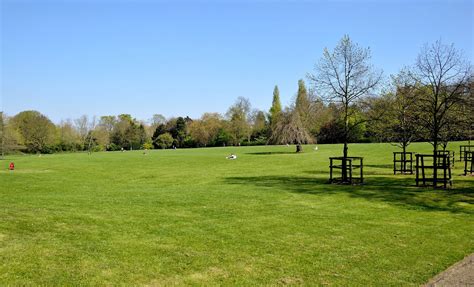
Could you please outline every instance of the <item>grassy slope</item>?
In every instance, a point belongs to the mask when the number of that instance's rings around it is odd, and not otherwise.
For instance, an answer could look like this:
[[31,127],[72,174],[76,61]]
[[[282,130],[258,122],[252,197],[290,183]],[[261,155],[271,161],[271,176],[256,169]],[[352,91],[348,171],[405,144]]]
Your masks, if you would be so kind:
[[[474,250],[474,177],[461,177],[461,164],[457,163],[455,173],[455,190],[448,191],[414,188],[413,176],[391,176],[391,154],[396,148],[387,144],[352,144],[349,153],[365,157],[367,185],[353,187],[326,184],[328,177],[328,157],[340,154],[342,147],[338,145],[320,145],[318,152],[307,146],[303,154],[293,154],[294,147],[251,147],[153,151],[144,156],[141,152],[49,155],[12,157],[18,169],[12,172],[6,170],[10,160],[1,161],[0,182],[0,284],[95,285],[162,285],[183,284],[212,285],[299,284],[360,285],[373,284],[396,285],[418,285]],[[414,144],[410,149],[418,151],[430,151],[429,144]],[[236,161],[224,160],[231,151],[239,155]]]

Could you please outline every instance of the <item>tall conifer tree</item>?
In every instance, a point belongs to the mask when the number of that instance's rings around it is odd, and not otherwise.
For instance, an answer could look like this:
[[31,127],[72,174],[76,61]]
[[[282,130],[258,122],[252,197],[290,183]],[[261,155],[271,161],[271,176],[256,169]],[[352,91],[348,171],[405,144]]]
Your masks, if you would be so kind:
[[269,120],[271,125],[274,125],[277,121],[278,117],[281,113],[282,109],[280,99],[279,90],[277,85],[276,84],[273,93],[273,97],[272,106],[270,109],[270,118]]

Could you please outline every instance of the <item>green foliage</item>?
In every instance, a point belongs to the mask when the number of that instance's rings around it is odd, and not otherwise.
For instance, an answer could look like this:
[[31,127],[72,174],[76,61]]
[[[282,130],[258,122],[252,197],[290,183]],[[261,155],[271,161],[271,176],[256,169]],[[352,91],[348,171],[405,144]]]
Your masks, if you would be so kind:
[[188,125],[189,137],[193,140],[194,146],[213,146],[218,134],[219,130],[223,128],[223,121],[220,115],[215,113],[206,113],[198,120],[194,120]]
[[223,128],[219,128],[219,129],[215,138],[213,146],[227,146],[231,144],[231,136],[227,131],[227,130]]
[[164,149],[168,148],[172,146],[174,141],[173,136],[169,133],[165,133],[157,137],[155,144],[157,146],[162,149]]
[[107,150],[110,151],[117,151],[121,150],[121,146],[114,144],[116,143],[112,143],[108,146]]
[[315,142],[308,129],[309,123],[310,104],[305,85],[303,80],[299,80],[298,85],[299,86],[297,95],[295,102],[294,109],[288,109],[280,114],[277,121],[271,126],[271,135],[268,141],[274,144],[289,144],[293,143],[297,144],[310,143]]
[[180,147],[184,147],[186,138],[187,136],[187,124],[186,120],[182,117],[178,117],[176,121],[176,125],[172,128],[171,127],[170,133],[174,139],[174,142],[175,146]]
[[295,109],[298,113],[302,121],[306,128],[307,128],[308,117],[310,116],[310,112],[311,106],[307,91],[304,81],[301,78],[298,82],[298,87],[297,96],[295,102]]
[[380,97],[373,100],[373,104],[369,113],[379,114],[381,116],[369,126],[369,132],[381,141],[393,142],[404,150],[414,141],[422,138],[420,131],[420,116],[418,109],[422,89],[413,83],[411,77],[407,71],[401,71],[396,76],[392,76],[391,90]]
[[15,153],[21,150],[25,147],[20,145],[20,136],[17,130],[16,131],[11,123],[10,124],[11,119],[2,112],[0,112],[0,159],[5,155]]
[[[322,126],[318,135],[318,142],[326,144],[329,143],[343,143],[346,139],[344,132],[344,124],[342,120],[332,120]],[[365,128],[365,124],[360,124],[352,128],[351,128],[347,137],[347,142],[350,143],[369,141],[369,139],[364,138],[365,133],[366,129]]]
[[140,149],[147,139],[146,132],[143,124],[132,118],[131,115],[126,114],[118,115],[118,121],[114,126],[111,135],[111,143],[122,148],[131,150],[136,149]]
[[156,143],[158,137],[163,134],[167,132],[166,126],[163,124],[159,124],[156,128],[154,132],[152,137],[152,141],[154,146],[154,148],[159,148],[159,147]]
[[267,122],[265,113],[263,111],[255,110],[252,115],[253,121],[251,138],[250,143],[256,144],[257,146],[257,139],[259,139],[259,145],[262,140],[266,142],[269,128],[269,126]]
[[153,144],[149,142],[145,142],[142,147],[143,149],[148,150],[153,149]]
[[249,122],[251,107],[250,102],[247,98],[239,97],[233,105],[229,109],[227,113],[227,117],[229,118],[229,129],[228,134],[231,136],[233,145],[241,144],[246,138],[249,142],[252,130]]
[[270,126],[278,121],[278,118],[282,111],[282,108],[280,99],[280,95],[279,90],[277,85],[275,85],[273,93],[272,105],[269,112],[269,118]]
[[20,136],[20,143],[25,146],[28,152],[37,153],[35,152],[49,153],[53,151],[52,145],[54,144],[55,138],[55,126],[47,117],[36,111],[23,111],[12,118],[11,123],[13,127],[18,133]]

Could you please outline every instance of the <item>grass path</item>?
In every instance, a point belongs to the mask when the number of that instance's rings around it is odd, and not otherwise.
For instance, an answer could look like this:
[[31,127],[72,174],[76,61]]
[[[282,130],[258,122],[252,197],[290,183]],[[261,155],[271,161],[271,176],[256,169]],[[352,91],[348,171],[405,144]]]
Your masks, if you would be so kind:
[[[179,150],[154,150],[145,155],[140,151],[96,153],[91,156],[83,153],[36,156],[14,156],[0,163],[0,285],[265,285],[288,284],[322,285],[420,285],[474,250],[474,178],[461,176],[461,166],[457,163],[454,173],[454,190],[446,191],[415,188],[413,176],[393,176],[391,166],[393,146],[386,144],[352,144],[349,149],[350,155],[365,156],[366,184],[362,186],[328,185],[328,157],[341,154],[342,145],[320,145],[317,152],[307,145],[303,154],[293,154],[294,147],[237,147]],[[412,151],[426,152],[430,150],[429,144],[413,144]],[[7,169],[10,160],[15,161],[17,169],[11,173]],[[233,161],[224,158],[232,152],[239,156]]]

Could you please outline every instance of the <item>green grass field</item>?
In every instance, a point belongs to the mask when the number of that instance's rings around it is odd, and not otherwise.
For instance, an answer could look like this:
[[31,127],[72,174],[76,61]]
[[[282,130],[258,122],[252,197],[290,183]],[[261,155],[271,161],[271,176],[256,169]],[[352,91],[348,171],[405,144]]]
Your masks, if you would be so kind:
[[[149,286],[192,285],[419,285],[474,250],[474,177],[461,176],[461,164],[457,161],[454,173],[454,189],[446,191],[414,187],[414,176],[392,176],[392,153],[396,148],[388,144],[351,144],[349,150],[350,155],[365,156],[366,185],[360,186],[329,185],[329,156],[341,155],[342,145],[320,145],[317,152],[307,145],[303,154],[293,154],[294,147],[276,146],[215,148],[179,150],[154,150],[145,155],[140,151],[95,153],[90,156],[85,153],[32,156],[13,156],[1,161],[0,182],[0,285],[145,285]],[[427,153],[431,148],[429,144],[413,144],[409,150]],[[235,161],[225,159],[232,151],[239,157]],[[7,171],[10,160],[15,162],[16,171]],[[458,143],[453,143],[451,148],[458,151]]]

